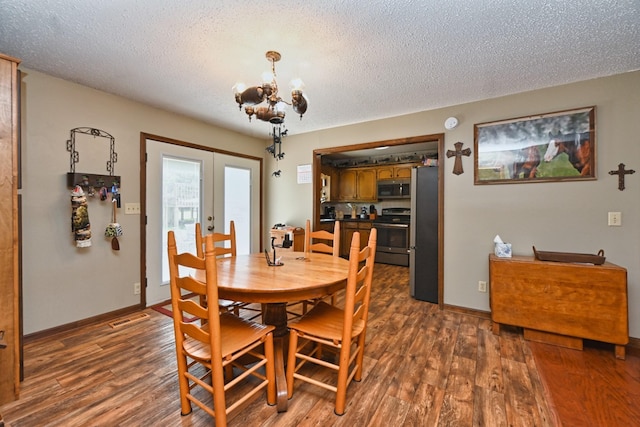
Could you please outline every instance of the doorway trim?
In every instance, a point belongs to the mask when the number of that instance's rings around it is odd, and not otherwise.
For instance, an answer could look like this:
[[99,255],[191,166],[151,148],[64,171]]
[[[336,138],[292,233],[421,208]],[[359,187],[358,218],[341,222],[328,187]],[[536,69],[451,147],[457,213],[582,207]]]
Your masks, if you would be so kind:
[[147,271],[146,266],[146,219],[147,215],[146,204],[147,169],[146,140],[151,139],[163,143],[188,147],[213,153],[217,153],[254,160],[259,162],[260,175],[259,180],[259,241],[260,251],[263,247],[263,233],[264,211],[263,213],[264,162],[263,158],[201,145],[144,132],[140,132],[140,137],[140,279],[141,287],[139,307],[143,310],[146,306]]
[[438,172],[438,290],[438,308],[444,309],[444,167],[444,133],[436,134],[426,135],[363,143],[345,146],[317,149],[313,150],[313,204],[314,224],[319,224],[321,207],[320,198],[322,189],[321,180],[321,156],[331,154],[368,149],[384,146],[394,146],[415,144],[429,142],[437,142],[439,167]]

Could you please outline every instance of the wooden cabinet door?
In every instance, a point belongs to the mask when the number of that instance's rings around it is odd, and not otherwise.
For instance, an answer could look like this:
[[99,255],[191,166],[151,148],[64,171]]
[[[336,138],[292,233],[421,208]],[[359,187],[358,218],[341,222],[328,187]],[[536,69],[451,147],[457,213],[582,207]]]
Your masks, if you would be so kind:
[[388,179],[392,179],[394,176],[394,169],[391,165],[386,167],[379,167],[377,170],[377,179],[379,180]]
[[345,169],[339,172],[339,200],[348,201],[352,201],[357,199],[357,171],[352,169]]
[[375,169],[364,169],[358,171],[357,176],[357,199],[364,201],[375,201],[377,198],[376,177],[376,173]]
[[[0,54],[0,154],[1,174],[0,196],[2,200],[0,207],[0,221],[2,228],[0,235],[0,302],[0,330],[5,331],[2,338],[6,347],[0,349],[0,406],[18,398],[20,386],[20,370],[19,285],[18,250],[19,246],[18,229],[18,133],[19,123],[18,116],[19,108],[18,89],[19,81],[17,68],[20,61]],[[0,414],[0,425],[3,419]]]
[[411,170],[413,166],[414,165],[409,165],[411,166],[398,166],[394,168],[394,173],[396,178],[410,178],[411,176]]
[[368,243],[369,238],[370,236],[372,224],[371,222],[364,222],[358,224],[358,230],[360,233],[360,247],[361,249],[365,247]]
[[350,247],[354,232],[358,231],[360,234],[360,248],[365,247],[368,243],[372,225],[371,221],[346,221],[341,224],[342,230],[340,246],[341,247],[340,254],[342,256],[349,256]]
[[377,170],[377,180],[385,179],[406,178],[411,178],[411,169],[414,165],[401,165],[399,166],[391,166],[379,167]]
[[353,237],[353,233],[357,231],[357,223],[351,222],[344,222],[341,233],[340,252],[340,256],[349,256],[351,241]]

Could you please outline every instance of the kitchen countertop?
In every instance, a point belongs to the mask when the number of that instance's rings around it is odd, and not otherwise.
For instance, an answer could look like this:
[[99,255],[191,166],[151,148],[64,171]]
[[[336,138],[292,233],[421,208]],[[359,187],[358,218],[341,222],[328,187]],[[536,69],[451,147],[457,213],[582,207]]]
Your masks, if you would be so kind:
[[360,222],[372,222],[373,220],[368,218],[364,219],[358,218],[354,218],[346,217],[342,219],[334,218],[322,218],[321,216],[320,221],[322,223],[339,221]]

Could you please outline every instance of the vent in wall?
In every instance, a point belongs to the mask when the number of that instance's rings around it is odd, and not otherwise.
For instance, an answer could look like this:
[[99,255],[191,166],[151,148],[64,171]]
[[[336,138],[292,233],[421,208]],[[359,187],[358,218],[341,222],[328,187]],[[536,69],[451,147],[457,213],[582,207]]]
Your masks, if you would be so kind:
[[147,313],[138,313],[122,318],[120,318],[108,323],[110,327],[114,328],[118,328],[124,326],[146,319],[150,317]]

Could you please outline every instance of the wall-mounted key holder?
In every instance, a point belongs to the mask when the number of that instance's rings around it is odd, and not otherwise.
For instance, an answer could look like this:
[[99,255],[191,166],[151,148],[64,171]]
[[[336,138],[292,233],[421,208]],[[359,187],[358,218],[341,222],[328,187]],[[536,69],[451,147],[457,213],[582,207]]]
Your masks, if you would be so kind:
[[[72,188],[78,185],[85,189],[89,195],[93,195],[99,192],[105,187],[108,192],[112,192],[115,187],[117,193],[121,183],[120,176],[114,175],[114,166],[117,161],[117,154],[115,151],[115,138],[107,132],[98,129],[85,127],[80,127],[70,130],[70,138],[67,142],[67,149],[70,153],[70,171],[67,175],[67,187]],[[79,173],[75,171],[76,163],[80,162],[80,155],[77,149],[77,143],[76,138],[78,134],[82,134],[91,136],[95,138],[106,138],[110,141],[109,148],[108,159],[106,163],[106,168],[108,175],[85,173]]]

